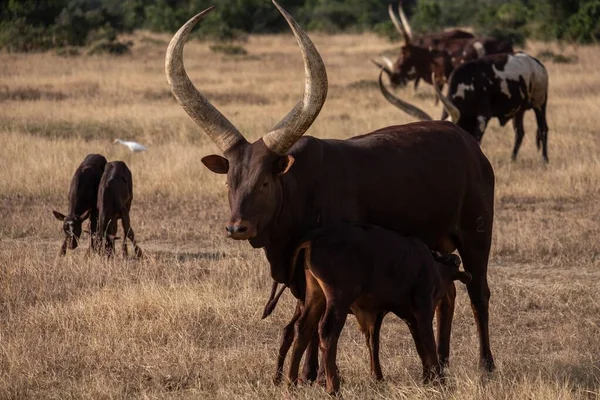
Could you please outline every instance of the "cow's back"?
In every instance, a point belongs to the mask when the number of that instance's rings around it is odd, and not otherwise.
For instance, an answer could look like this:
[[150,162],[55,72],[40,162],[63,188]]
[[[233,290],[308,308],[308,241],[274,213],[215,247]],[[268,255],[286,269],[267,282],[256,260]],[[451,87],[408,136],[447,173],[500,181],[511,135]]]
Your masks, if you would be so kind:
[[433,247],[441,246],[446,237],[456,231],[461,221],[470,212],[462,207],[484,192],[490,196],[489,206],[493,208],[493,195],[494,177],[490,164],[472,137],[463,130],[448,122],[416,123],[389,127],[364,135],[345,140],[328,140],[318,141],[309,137],[304,138],[293,148],[292,153],[297,160],[294,175],[305,181],[302,185],[312,198],[308,200],[317,208],[322,225],[346,221],[357,221],[382,226],[406,236],[418,236]]
[[87,210],[96,208],[97,199],[99,186],[107,161],[104,156],[97,154],[88,154],[76,170],[72,179],[69,192],[69,214],[74,215],[79,215]]

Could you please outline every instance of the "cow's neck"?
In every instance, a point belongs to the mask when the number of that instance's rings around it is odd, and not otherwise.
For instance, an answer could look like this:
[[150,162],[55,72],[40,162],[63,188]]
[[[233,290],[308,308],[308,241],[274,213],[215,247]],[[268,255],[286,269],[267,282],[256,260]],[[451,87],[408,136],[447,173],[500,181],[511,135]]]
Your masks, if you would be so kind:
[[294,250],[302,236],[306,234],[309,230],[317,227],[319,222],[319,216],[306,194],[312,192],[308,190],[300,190],[297,178],[291,173],[281,181],[282,187],[282,206],[274,218],[275,222],[270,230],[269,242],[264,248],[267,259],[270,265],[272,278],[280,283],[287,283],[291,260]]

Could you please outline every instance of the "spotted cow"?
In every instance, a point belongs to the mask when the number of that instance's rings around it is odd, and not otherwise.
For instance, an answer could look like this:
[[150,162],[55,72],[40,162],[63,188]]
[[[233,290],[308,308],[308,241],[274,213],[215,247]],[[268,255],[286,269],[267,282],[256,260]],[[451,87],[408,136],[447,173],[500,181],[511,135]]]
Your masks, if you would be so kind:
[[[519,52],[515,54],[491,55],[466,63],[454,70],[449,79],[448,93],[446,97],[436,88],[437,92],[445,107],[441,120],[447,119],[449,113],[455,123],[470,133],[479,143],[490,119],[496,117],[502,126],[512,119],[515,133],[515,142],[511,158],[515,160],[524,135],[523,119],[525,111],[533,109],[536,117],[537,129],[536,143],[538,150],[541,149],[544,161],[548,162],[547,140],[548,132],[546,117],[548,86],[549,80],[547,70],[541,62],[525,53]],[[430,120],[431,117],[416,107],[397,98],[385,88],[380,79],[380,88],[388,101],[412,115],[423,120]]]

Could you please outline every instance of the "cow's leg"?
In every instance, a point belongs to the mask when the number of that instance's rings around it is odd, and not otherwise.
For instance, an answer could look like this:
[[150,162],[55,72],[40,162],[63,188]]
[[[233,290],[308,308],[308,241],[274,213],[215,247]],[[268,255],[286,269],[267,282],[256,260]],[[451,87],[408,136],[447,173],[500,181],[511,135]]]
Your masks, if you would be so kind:
[[452,324],[455,307],[456,289],[453,283],[450,287],[449,291],[440,301],[437,308],[437,352],[441,368],[447,368],[449,365],[450,341]]
[[294,338],[294,331],[296,323],[300,317],[302,313],[302,302],[298,301],[293,315],[290,321],[283,329],[283,335],[282,340],[279,351],[277,362],[276,371],[272,381],[276,384],[279,384],[283,376],[283,369],[285,360],[287,353],[293,342]]
[[513,126],[515,133],[515,141],[513,150],[512,155],[512,160],[515,161],[524,136],[524,129],[523,124],[524,114],[525,110],[521,110],[514,116],[513,121]]
[[491,216],[488,216],[489,221],[485,221],[481,216],[476,221],[477,227],[475,231],[461,232],[458,248],[465,270],[472,275],[472,280],[467,286],[472,308],[477,325],[480,341],[480,364],[486,371],[490,372],[494,370],[495,366],[490,346],[489,337],[489,304],[490,292],[487,280],[487,274],[488,260],[491,244],[491,233],[492,227]]
[[353,312],[360,327],[361,332],[365,335],[366,343],[369,350],[370,365],[371,373],[376,380],[383,380],[379,357],[379,333],[384,313],[370,313],[357,308],[353,308]]
[[124,232],[123,245],[123,255],[125,259],[127,256],[127,251],[126,238],[129,238],[133,244],[136,257],[140,258],[142,255],[142,251],[138,246],[135,240],[135,235],[133,230],[130,225],[129,212],[126,210],[122,212],[121,220]]
[[339,372],[336,365],[337,345],[341,331],[343,328],[348,312],[348,307],[344,306],[343,302],[338,302],[328,296],[326,310],[320,322],[319,327],[320,345],[322,352],[326,378],[326,391],[330,394],[335,394],[339,392],[340,381],[339,378]]
[[419,83],[420,79],[420,77],[417,77],[415,80],[413,88],[413,93],[416,93]]
[[433,314],[433,305],[426,303],[418,307],[416,314],[409,323],[409,328],[417,349],[417,351],[421,359],[423,368],[423,382],[427,383],[441,376],[441,368],[438,360],[432,324]]
[[536,107],[534,110],[536,117],[537,126],[538,126],[536,138],[536,143],[538,150],[542,147],[543,158],[545,162],[549,162],[548,156],[547,145],[548,128],[547,124],[546,115],[546,103],[544,103],[542,107],[538,110]]
[[481,144],[482,138],[490,118],[488,116],[484,115],[478,115],[476,118],[475,124],[474,135],[479,144]]

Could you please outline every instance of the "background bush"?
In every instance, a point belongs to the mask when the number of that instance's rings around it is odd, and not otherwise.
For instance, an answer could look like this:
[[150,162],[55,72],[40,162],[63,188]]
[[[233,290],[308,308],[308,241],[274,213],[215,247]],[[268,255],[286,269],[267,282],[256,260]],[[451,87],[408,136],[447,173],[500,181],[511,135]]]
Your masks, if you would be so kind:
[[[12,51],[34,51],[57,47],[82,46],[102,41],[112,43],[118,48],[117,34],[138,29],[147,29],[158,32],[174,32],[192,15],[214,4],[219,6],[200,26],[194,35],[225,40],[237,39],[249,33],[271,33],[289,29],[269,0],[6,0],[0,0],[0,47]],[[528,37],[545,40],[563,40],[581,43],[595,43],[600,37],[600,0],[404,0],[403,5],[415,33],[426,33],[452,26],[473,26],[478,34],[504,37],[521,44]],[[372,30],[399,40],[387,15],[388,1],[374,0],[279,0],[280,4],[293,14],[300,24],[308,29],[329,32]]]

